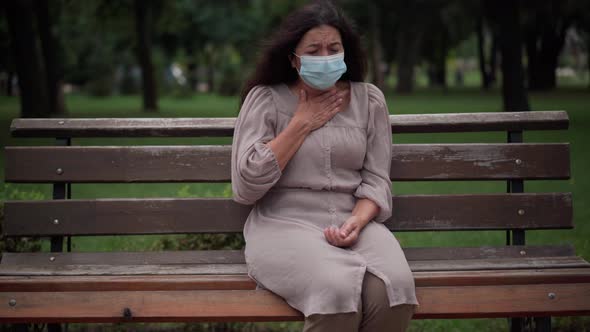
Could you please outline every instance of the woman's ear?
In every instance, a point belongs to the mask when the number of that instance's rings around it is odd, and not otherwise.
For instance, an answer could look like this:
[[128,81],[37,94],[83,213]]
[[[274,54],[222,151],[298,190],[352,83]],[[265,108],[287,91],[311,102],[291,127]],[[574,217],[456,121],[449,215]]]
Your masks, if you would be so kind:
[[291,67],[297,69],[296,58],[296,57],[291,54],[289,54],[288,57],[291,64]]

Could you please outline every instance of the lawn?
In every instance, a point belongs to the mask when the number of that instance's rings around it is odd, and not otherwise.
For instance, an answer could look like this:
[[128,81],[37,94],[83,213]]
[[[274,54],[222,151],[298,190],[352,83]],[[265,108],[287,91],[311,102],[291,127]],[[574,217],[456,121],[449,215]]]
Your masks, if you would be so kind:
[[[527,244],[574,244],[579,255],[590,261],[590,208],[587,203],[590,196],[590,180],[584,173],[590,169],[590,150],[585,144],[590,143],[590,89],[566,88],[554,92],[529,94],[533,111],[556,110],[566,110],[570,117],[570,129],[560,131],[525,131],[524,142],[571,142],[571,180],[525,181],[525,192],[572,191],[573,197],[575,230],[527,231],[526,238]],[[136,96],[118,96],[106,98],[95,98],[79,95],[69,95],[66,100],[71,117],[231,117],[237,114],[238,98],[212,95],[199,95],[187,98],[175,98],[165,97],[160,100],[160,112],[153,114],[140,113],[140,98]],[[485,112],[501,111],[502,104],[499,90],[484,92],[475,89],[457,89],[446,91],[423,89],[411,95],[386,94],[391,114]],[[192,196],[228,196],[229,184],[189,184],[77,184],[72,186],[72,198],[159,197]],[[423,246],[456,246],[503,245],[505,241],[505,231],[464,231],[460,232],[396,232],[396,236],[404,247]],[[506,184],[501,181],[444,181],[412,183],[394,182],[393,189],[395,194],[466,193],[482,193],[505,192]],[[145,236],[107,237],[76,237],[72,239],[74,251],[137,250],[152,250],[162,236]],[[465,331],[478,330],[487,331],[506,330],[507,319],[472,319],[468,320],[421,320],[412,322],[410,331]],[[500,132],[482,133],[414,134],[394,134],[394,143],[488,142],[504,142],[507,134]],[[231,138],[145,138],[117,139],[73,139],[74,145],[122,144],[141,144],[150,145],[173,144],[231,144]],[[52,144],[52,139],[16,139],[9,137],[10,120],[18,116],[18,102],[16,98],[0,97],[0,139],[3,145],[23,145]],[[50,185],[19,185],[3,183],[2,199],[16,199],[37,193],[47,198],[51,197]],[[589,325],[590,321],[587,317],[583,319],[559,318],[554,319],[555,327],[577,324]],[[4,165],[4,153],[0,157],[0,164]],[[4,170],[1,166],[0,171],[3,180]],[[290,327],[299,328],[298,322]],[[46,242],[43,249],[49,249]],[[172,239],[176,236],[166,236]]]

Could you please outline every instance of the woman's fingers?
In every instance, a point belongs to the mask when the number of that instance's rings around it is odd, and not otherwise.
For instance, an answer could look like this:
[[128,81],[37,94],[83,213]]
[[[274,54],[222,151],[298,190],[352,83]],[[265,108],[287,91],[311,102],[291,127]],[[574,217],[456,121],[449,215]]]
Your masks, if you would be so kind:
[[338,100],[339,95],[338,93],[335,93],[331,94],[326,98],[324,98],[320,103],[319,101],[320,107],[321,107],[325,109],[327,107],[331,104]]
[[330,89],[314,97],[314,101],[320,104],[321,104],[325,102],[331,98],[338,95],[338,93],[339,93],[337,89]]
[[300,89],[299,94],[299,101],[300,103],[304,103],[307,102],[307,93],[304,89]]
[[330,112],[331,111],[337,108],[342,105],[343,101],[343,99],[341,98],[334,100],[331,104],[327,105],[324,109]]
[[330,243],[336,246],[340,246],[340,239],[336,234],[336,228],[332,226],[331,226],[327,228],[328,235],[328,239]]
[[338,235],[336,231],[337,231],[337,228],[335,227],[330,227],[330,233],[333,241],[335,245],[340,246],[341,244],[341,239]]
[[357,230],[350,232],[350,234],[341,241],[347,246],[354,244],[356,242],[358,235]]
[[333,93],[332,95],[324,99],[321,103],[324,108],[328,107],[331,104],[339,100],[344,100],[346,97],[348,93],[348,91],[341,91],[339,92]]
[[339,241],[334,232],[334,227],[330,226],[325,231],[326,236],[328,240],[332,245],[339,246]]
[[338,228],[331,226],[324,230],[325,237],[327,238],[328,242],[335,246],[342,247],[346,247],[351,245],[355,243],[357,239],[358,235],[356,230],[351,232],[348,236],[342,237]]

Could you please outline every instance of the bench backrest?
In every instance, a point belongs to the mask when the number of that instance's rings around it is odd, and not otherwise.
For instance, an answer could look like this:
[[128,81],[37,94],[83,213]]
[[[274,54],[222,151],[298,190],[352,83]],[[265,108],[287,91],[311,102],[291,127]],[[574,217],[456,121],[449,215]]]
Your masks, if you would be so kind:
[[[54,200],[6,200],[3,231],[6,236],[55,236],[242,232],[245,220],[251,208],[234,202],[229,198],[168,198],[66,199],[73,183],[229,182],[231,145],[85,146],[72,145],[73,139],[95,137],[232,137],[235,118],[134,118],[126,119],[100,118],[96,119],[14,119],[10,130],[14,137],[56,137],[56,146],[9,146],[5,148],[5,181],[17,183],[50,183],[54,185]],[[512,230],[573,228],[571,192],[523,193],[522,180],[568,179],[570,175],[569,143],[522,143],[522,131],[527,130],[546,130],[567,129],[569,121],[565,111],[462,113],[452,114],[390,115],[394,137],[391,178],[394,182],[405,181],[505,180],[508,184],[508,192],[490,194],[450,194],[394,195],[393,215],[386,224],[392,231],[461,230]],[[396,142],[399,133],[412,133],[478,132],[481,131],[508,131],[509,143],[439,143],[401,144]]]

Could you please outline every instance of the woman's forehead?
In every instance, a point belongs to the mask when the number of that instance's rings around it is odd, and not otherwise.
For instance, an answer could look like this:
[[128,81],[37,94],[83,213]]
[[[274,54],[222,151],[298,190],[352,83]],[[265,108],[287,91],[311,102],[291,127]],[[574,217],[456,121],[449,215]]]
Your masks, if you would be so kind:
[[305,33],[300,42],[299,45],[303,47],[311,46],[317,44],[321,45],[326,44],[330,45],[336,43],[341,43],[341,39],[340,32],[335,28],[331,26],[327,25],[321,25],[311,29]]

